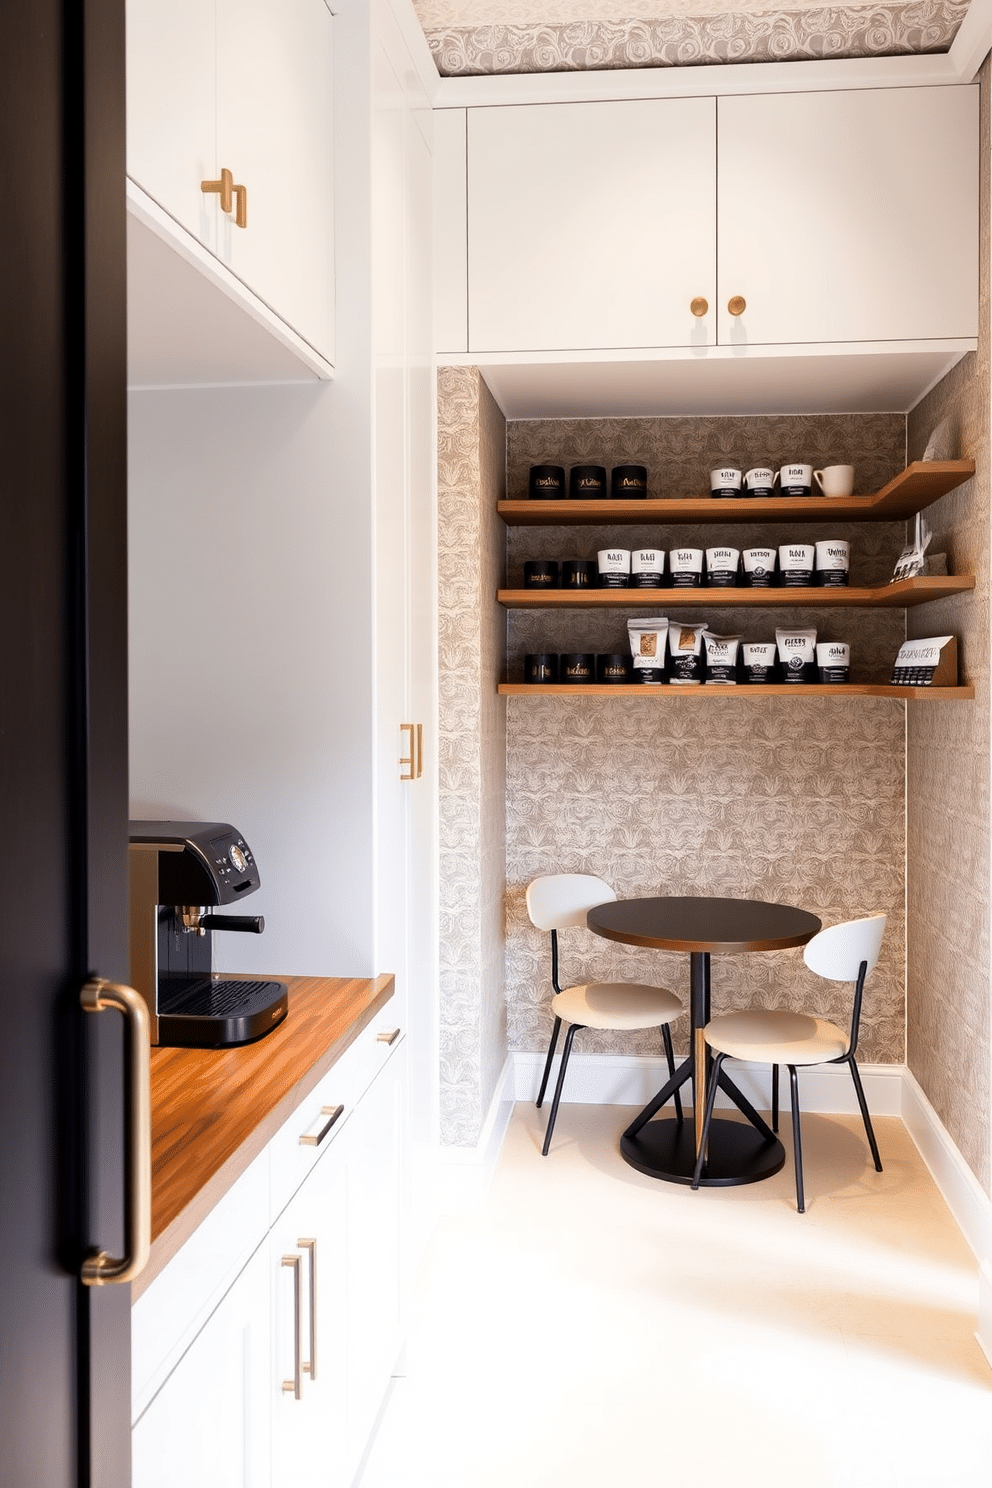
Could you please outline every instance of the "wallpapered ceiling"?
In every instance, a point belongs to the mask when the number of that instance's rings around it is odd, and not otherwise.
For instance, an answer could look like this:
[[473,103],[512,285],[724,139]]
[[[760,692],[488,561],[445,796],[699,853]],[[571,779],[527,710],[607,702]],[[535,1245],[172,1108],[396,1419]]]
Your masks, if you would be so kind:
[[971,0],[886,0],[882,3],[817,4],[810,0],[795,0],[780,9],[758,0],[745,0],[729,9],[710,0],[413,0],[440,75],[446,76],[683,66],[943,52],[949,49]]

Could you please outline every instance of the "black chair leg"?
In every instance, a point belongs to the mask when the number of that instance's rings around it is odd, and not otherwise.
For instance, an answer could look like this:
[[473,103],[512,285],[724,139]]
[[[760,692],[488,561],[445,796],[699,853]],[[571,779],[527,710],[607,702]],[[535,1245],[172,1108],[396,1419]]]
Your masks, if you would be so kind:
[[883,1172],[879,1151],[873,1130],[860,1076],[854,1056],[850,1055],[847,1061],[850,1069],[876,1171]]
[[691,1187],[698,1191],[705,1159],[716,1095],[725,1055],[721,1053],[716,1056],[712,1068],[699,1147]]
[[[661,1030],[670,1079],[674,1076],[675,1070],[674,1054],[669,1024],[663,1024]],[[674,1102],[676,1113],[676,1119],[680,1124],[683,1120],[683,1111],[680,1092],[678,1088],[674,1091]]]
[[559,1073],[552,1104],[544,1144],[542,1150],[542,1155],[547,1157],[554,1128],[563,1087],[566,1069],[574,1037],[581,1025],[569,1025],[563,1048]]
[[777,1064],[772,1064],[772,1105],[771,1109],[772,1121],[771,1123],[773,1132],[778,1133],[779,1125],[779,1068]]
[[538,1109],[542,1108],[561,1024],[561,1019],[555,1015],[553,1028],[539,1093],[536,1104]]
[[804,1190],[802,1160],[800,1115],[798,1081],[796,1066],[789,1065],[794,1146],[794,1159],[796,1179],[797,1203],[798,1213],[804,1213]]

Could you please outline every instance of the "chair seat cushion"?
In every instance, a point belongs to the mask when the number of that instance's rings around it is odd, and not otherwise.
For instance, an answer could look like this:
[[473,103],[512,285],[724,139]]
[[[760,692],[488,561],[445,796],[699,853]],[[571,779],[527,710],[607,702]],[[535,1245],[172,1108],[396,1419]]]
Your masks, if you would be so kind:
[[681,1001],[667,989],[641,984],[611,983],[594,983],[568,987],[552,1000],[552,1011],[565,1022],[598,1029],[630,1030],[662,1026],[682,1014],[684,1010]]
[[713,1018],[704,1030],[706,1041],[713,1049],[738,1059],[787,1065],[816,1064],[834,1059],[846,1053],[849,1046],[849,1035],[833,1023],[816,1017],[782,1010],[753,1009],[727,1013]]

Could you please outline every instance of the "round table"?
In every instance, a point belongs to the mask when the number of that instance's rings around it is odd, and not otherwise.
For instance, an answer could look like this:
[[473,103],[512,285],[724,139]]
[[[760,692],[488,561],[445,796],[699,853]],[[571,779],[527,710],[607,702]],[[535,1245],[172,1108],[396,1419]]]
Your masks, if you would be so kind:
[[[710,1018],[710,955],[784,949],[805,944],[822,928],[817,916],[792,906],[745,899],[696,897],[657,897],[614,901],[589,910],[587,926],[602,937],[629,944],[689,953],[690,960],[690,1056],[621,1136],[621,1154],[630,1165],[651,1177],[686,1184],[691,1183],[700,1139],[711,1058],[702,1032]],[[747,1118],[747,1122],[712,1120],[702,1185],[727,1186],[758,1181],[778,1171],[784,1165],[785,1151],[775,1134],[725,1072],[720,1074],[720,1085]],[[693,1086],[694,1124],[672,1118],[652,1119],[678,1088],[691,1079]]]

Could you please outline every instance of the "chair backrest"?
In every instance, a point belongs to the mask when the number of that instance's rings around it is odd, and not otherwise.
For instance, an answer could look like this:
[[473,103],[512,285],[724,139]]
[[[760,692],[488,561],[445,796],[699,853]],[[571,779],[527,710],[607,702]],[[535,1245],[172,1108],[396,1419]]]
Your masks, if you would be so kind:
[[532,922],[538,929],[552,931],[573,926],[585,927],[587,911],[599,905],[616,900],[616,894],[609,884],[595,876],[584,874],[555,874],[540,876],[532,881],[526,891],[527,909]]
[[826,979],[857,982],[862,961],[866,963],[866,976],[871,973],[877,962],[887,919],[885,913],[844,923],[824,929],[811,939],[804,948],[804,960],[813,971]]

